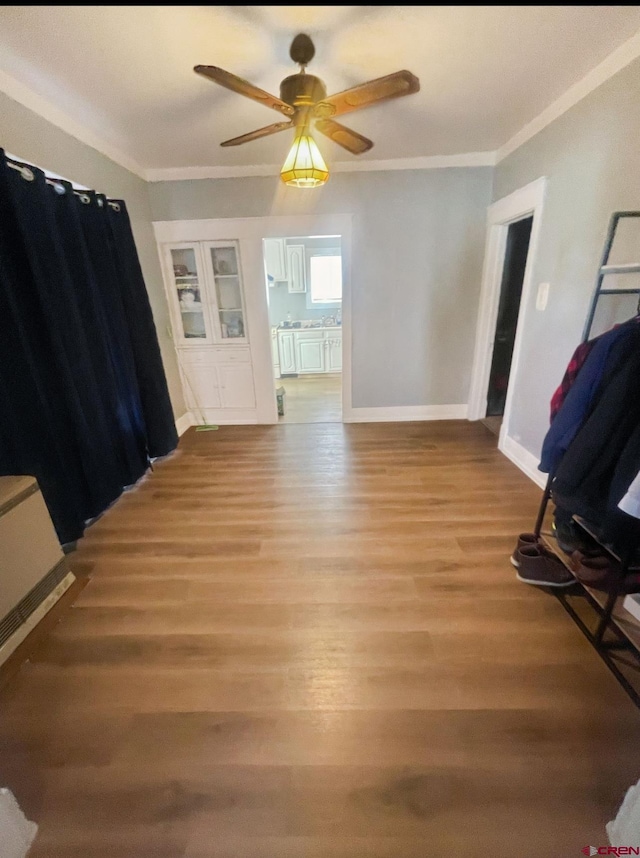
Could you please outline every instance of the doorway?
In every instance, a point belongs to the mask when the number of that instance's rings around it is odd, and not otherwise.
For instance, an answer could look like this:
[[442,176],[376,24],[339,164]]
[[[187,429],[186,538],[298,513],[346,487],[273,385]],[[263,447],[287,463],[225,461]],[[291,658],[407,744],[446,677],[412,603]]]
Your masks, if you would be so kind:
[[498,435],[504,412],[523,286],[533,220],[533,215],[508,225],[504,263],[501,284],[487,395],[486,424],[494,433]]
[[[533,274],[542,225],[547,178],[541,177],[493,203],[488,207],[486,242],[468,409],[468,419],[486,421],[491,428],[499,432],[498,448],[521,468],[530,464],[517,439],[510,435],[510,425],[515,391],[518,385],[523,336],[533,305]],[[542,311],[545,305],[535,302],[535,311]]]
[[263,239],[264,268],[267,294],[274,385],[279,423],[313,423],[342,422],[342,332],[342,240],[340,235],[306,235]]

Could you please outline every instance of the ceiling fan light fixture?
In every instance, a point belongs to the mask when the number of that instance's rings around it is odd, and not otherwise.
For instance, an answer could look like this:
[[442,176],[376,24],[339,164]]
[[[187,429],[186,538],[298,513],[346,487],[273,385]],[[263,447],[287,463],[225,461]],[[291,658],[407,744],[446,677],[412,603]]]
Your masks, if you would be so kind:
[[312,137],[308,126],[303,126],[296,131],[295,138],[281,171],[281,179],[286,185],[302,188],[313,188],[318,187],[326,183],[329,177],[329,170],[315,141]]

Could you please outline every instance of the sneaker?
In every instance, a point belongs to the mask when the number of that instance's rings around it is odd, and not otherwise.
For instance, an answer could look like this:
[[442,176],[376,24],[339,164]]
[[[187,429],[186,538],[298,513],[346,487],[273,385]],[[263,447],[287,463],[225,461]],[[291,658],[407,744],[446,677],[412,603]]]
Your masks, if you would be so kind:
[[561,550],[567,554],[571,554],[575,551],[581,551],[587,548],[585,542],[573,521],[554,521],[552,525],[552,531]]
[[536,586],[561,588],[575,585],[575,578],[566,568],[560,559],[539,545],[526,545],[516,552],[516,558],[519,562],[517,577],[520,581]]
[[513,553],[510,558],[510,561],[515,568],[519,568],[520,564],[517,554],[522,547],[529,545],[537,545],[539,541],[539,537],[532,533],[521,533],[518,537],[518,541]]

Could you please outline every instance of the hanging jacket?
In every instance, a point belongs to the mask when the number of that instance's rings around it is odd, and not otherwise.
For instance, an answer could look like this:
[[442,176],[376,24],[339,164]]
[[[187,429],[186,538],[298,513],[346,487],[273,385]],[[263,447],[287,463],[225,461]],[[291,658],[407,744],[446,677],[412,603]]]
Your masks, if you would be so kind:
[[608,376],[593,409],[566,451],[558,467],[553,485],[554,496],[563,507],[592,520],[601,521],[615,509],[640,467],[640,327],[633,325],[626,335],[626,355],[616,366],[608,368]]
[[585,361],[544,439],[539,470],[546,473],[554,472],[588,415],[596,397],[612,351],[617,355],[626,351],[628,339],[638,328],[636,318],[625,323],[609,331],[598,338]]
[[552,397],[550,405],[550,422],[552,423],[563,404],[581,369],[594,346],[599,338],[595,338],[584,342],[580,343],[574,352],[570,360],[561,382]]

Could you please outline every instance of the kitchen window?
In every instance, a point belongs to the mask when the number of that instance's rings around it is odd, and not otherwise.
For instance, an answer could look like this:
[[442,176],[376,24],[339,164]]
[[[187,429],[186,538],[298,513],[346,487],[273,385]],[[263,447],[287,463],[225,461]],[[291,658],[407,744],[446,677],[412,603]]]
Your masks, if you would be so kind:
[[342,299],[342,262],[339,250],[335,249],[328,249],[324,252],[314,252],[309,258],[309,286],[308,293],[311,306],[326,305],[330,304],[339,305]]

